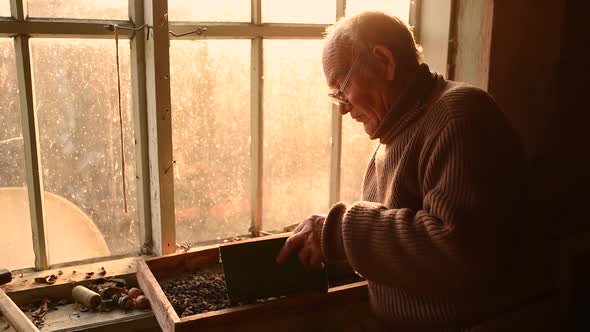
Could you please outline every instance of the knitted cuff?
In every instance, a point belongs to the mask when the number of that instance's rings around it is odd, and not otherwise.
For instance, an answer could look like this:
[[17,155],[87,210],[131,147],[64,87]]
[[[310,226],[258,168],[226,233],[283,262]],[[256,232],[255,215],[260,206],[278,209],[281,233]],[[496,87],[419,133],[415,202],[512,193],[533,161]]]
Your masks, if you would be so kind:
[[343,242],[342,227],[342,221],[347,209],[347,205],[341,202],[334,205],[330,210],[325,220],[321,234],[321,247],[324,258],[327,262],[346,259],[346,255]]

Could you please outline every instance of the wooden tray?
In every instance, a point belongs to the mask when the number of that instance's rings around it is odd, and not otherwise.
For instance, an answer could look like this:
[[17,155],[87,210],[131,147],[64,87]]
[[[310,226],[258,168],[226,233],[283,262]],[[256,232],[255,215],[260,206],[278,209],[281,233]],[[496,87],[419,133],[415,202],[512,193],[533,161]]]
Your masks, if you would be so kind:
[[219,267],[219,246],[210,246],[186,253],[168,255],[138,262],[137,273],[138,282],[151,304],[153,312],[163,331],[194,331],[198,329],[213,329],[217,331],[314,331],[359,331],[359,323],[369,315],[368,296],[366,282],[362,282],[331,288],[325,293],[312,293],[289,296],[285,298],[213,311],[180,318],[164,293],[158,281],[195,270]]

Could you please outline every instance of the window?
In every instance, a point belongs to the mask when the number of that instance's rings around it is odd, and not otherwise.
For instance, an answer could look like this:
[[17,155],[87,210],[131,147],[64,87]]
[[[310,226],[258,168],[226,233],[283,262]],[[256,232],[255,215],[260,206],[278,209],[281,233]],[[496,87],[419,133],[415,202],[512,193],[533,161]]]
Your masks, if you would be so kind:
[[[30,39],[32,59],[33,88],[38,119],[42,172],[45,195],[54,194],[70,201],[92,220],[91,228],[79,218],[79,223],[72,224],[67,237],[84,232],[89,236],[75,236],[81,241],[77,250],[52,244],[62,240],[64,215],[45,215],[48,231],[49,263],[54,264],[102,256],[122,254],[135,251],[140,247],[136,214],[134,170],[133,131],[130,94],[129,40],[120,41],[120,55],[124,144],[126,179],[127,213],[124,206],[120,133],[118,111],[117,79],[114,43],[110,40],[58,39]],[[108,247],[106,251],[103,241],[90,241],[98,236],[90,234],[101,234]]]
[[83,1],[77,0],[22,0],[27,2],[28,8],[28,17],[72,18],[79,19],[108,19],[127,20],[129,16],[128,13],[128,5],[127,1],[117,0],[85,0]]
[[171,88],[173,116],[172,120],[174,157],[176,161],[174,182],[175,186],[176,234],[178,242],[194,243],[219,238],[224,238],[246,233],[250,224],[250,143],[250,42],[246,40],[172,40],[170,51]]
[[263,229],[279,230],[284,226],[301,221],[310,214],[329,210],[331,104],[322,92],[328,91],[322,71],[321,62],[322,40],[264,40],[264,98],[263,199]]
[[321,1],[311,0],[301,0],[297,1],[285,0],[262,0],[262,22],[298,23],[323,23],[327,24],[335,22],[335,18],[336,0],[325,0]]
[[379,10],[398,17],[407,23],[409,21],[410,7],[411,1],[394,1],[372,0],[346,0],[346,15],[349,16],[357,14],[364,11]]
[[[12,199],[18,201],[18,237],[7,245],[0,241],[0,265],[16,269],[34,267],[41,269],[68,262],[133,254],[150,245],[159,254],[173,251],[165,241],[196,243],[217,241],[236,236],[281,231],[284,226],[302,221],[308,214],[325,212],[338,200],[353,202],[360,199],[361,177],[376,143],[369,140],[361,124],[340,116],[326,98],[327,89],[321,63],[323,29],[339,16],[367,10],[385,10],[408,21],[411,0],[370,1],[352,0],[293,1],[281,0],[168,0],[168,13],[161,8],[166,2],[153,2],[154,8],[135,8],[146,4],[142,1],[100,0],[19,0],[0,2],[0,89],[0,118],[4,127],[0,130],[0,189],[20,190]],[[154,20],[168,14],[170,35],[155,36],[166,43],[154,43],[154,29],[146,40],[143,13],[134,23],[128,19],[145,10],[154,13]],[[23,247],[21,262],[3,261],[16,242]],[[118,68],[113,32],[105,28],[109,24],[119,25]],[[10,18],[9,3],[22,4],[25,12]],[[157,127],[168,113],[170,129]],[[158,89],[150,89],[150,82],[161,84]],[[10,204],[0,196],[0,207]],[[172,162],[163,159],[162,155],[172,155]],[[30,238],[39,238],[39,243],[31,243]],[[168,81],[171,93],[166,98]]]
[[[34,262],[34,257],[31,228],[28,222],[29,216],[29,204],[26,187],[25,171],[25,156],[23,146],[23,140],[16,74],[16,68],[14,44],[12,40],[7,38],[0,38],[0,89],[3,93],[0,96],[0,148],[0,204],[3,208],[0,212],[0,221],[5,236],[0,238],[0,255],[3,266],[12,269],[33,266]],[[18,252],[20,255],[8,255],[9,252]]]
[[238,0],[218,0],[214,1],[208,0],[168,0],[168,5],[170,21],[184,21],[207,22],[250,22],[250,1]]
[[5,17],[11,16],[10,9],[9,0],[1,0],[0,3],[0,17],[4,16]]

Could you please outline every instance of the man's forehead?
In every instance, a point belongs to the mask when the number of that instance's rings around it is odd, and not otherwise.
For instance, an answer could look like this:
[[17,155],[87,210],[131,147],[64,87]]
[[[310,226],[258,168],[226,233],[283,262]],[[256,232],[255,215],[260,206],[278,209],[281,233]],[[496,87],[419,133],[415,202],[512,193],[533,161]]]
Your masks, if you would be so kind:
[[343,51],[336,48],[326,49],[325,48],[323,56],[323,63],[324,71],[326,78],[328,86],[337,86],[339,82],[343,79],[347,72],[350,66],[350,57],[346,55]]

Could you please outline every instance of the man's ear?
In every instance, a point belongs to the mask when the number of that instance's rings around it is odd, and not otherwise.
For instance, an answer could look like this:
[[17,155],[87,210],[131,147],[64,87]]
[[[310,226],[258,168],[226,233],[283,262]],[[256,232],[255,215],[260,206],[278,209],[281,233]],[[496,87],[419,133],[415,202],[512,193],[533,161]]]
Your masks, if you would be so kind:
[[372,49],[372,53],[374,57],[379,63],[380,67],[384,69],[385,79],[388,80],[393,80],[395,75],[396,64],[395,59],[391,51],[386,47],[382,45],[375,45]]

